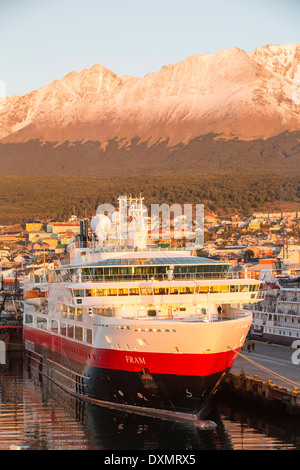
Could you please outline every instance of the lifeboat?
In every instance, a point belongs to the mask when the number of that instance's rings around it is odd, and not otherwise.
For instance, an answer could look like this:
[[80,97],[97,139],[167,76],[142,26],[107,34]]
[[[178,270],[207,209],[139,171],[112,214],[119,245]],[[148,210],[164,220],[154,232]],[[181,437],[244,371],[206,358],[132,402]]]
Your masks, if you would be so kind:
[[32,305],[37,307],[40,306],[44,305],[46,302],[46,292],[42,291],[38,288],[37,289],[36,287],[29,290],[25,291],[23,295],[23,299],[28,305]]

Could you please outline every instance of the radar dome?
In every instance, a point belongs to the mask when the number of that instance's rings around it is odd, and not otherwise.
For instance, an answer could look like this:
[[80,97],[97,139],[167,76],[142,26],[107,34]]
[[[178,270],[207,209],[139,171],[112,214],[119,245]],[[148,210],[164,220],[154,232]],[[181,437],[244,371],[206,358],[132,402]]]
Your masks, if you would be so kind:
[[110,230],[111,224],[109,217],[103,214],[99,214],[92,218],[91,223],[91,230],[95,233],[97,234],[101,232],[106,233]]

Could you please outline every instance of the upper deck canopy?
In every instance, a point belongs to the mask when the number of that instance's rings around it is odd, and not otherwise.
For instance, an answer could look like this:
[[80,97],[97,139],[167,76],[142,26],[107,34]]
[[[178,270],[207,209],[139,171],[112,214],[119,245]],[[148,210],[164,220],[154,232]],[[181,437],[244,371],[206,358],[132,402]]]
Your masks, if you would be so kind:
[[126,258],[120,259],[116,258],[103,260],[92,265],[99,267],[102,266],[147,266],[158,265],[162,266],[191,265],[226,265],[229,263],[224,263],[214,260],[206,258],[194,257],[167,257],[162,258]]
[[[99,261],[90,262],[82,264],[80,267],[109,267],[144,266],[168,266],[172,267],[181,266],[211,266],[229,268],[231,264],[207,258],[194,256],[186,257],[171,257],[150,257],[140,258],[142,257],[111,258],[103,259]],[[63,265],[62,268],[67,269],[79,267],[74,265]]]

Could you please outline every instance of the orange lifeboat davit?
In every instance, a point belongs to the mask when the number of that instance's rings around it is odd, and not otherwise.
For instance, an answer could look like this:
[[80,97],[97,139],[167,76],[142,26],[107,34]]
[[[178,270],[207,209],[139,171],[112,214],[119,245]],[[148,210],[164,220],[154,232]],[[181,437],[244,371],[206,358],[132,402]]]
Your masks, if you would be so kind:
[[41,306],[46,303],[46,292],[42,291],[38,288],[37,289],[36,287],[31,289],[24,292],[23,297],[24,302],[25,302],[30,305],[37,306]]

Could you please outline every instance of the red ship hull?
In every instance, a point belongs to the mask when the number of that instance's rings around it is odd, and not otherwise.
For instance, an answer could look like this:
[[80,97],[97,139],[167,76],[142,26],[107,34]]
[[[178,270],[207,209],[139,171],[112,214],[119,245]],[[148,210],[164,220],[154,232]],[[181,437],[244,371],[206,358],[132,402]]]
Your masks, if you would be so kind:
[[212,395],[216,392],[226,371],[231,367],[239,351],[229,351],[212,354],[190,354],[123,351],[106,349],[97,349],[65,338],[57,337],[46,332],[24,327],[25,348],[27,352],[27,364],[36,369],[41,374],[45,375],[70,393],[90,402],[102,404],[121,405],[157,410],[166,410],[193,414],[204,419]]

